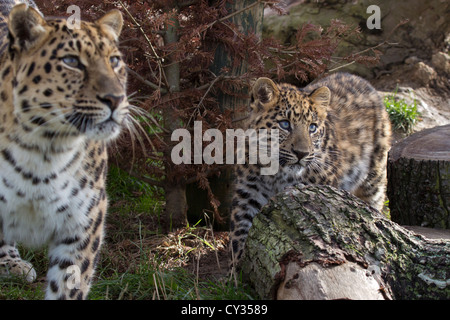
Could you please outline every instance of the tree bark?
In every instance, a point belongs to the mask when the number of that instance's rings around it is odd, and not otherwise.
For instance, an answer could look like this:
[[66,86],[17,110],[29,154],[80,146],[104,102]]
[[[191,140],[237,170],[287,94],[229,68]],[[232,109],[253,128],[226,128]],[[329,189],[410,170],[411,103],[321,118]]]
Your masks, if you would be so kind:
[[390,211],[392,220],[401,224],[438,228],[450,229],[450,124],[422,131],[412,135],[393,146],[389,153],[388,164],[388,193]]
[[[165,208],[165,223],[166,231],[182,227],[186,225],[187,219],[186,185],[184,181],[179,181],[173,172],[173,165],[171,161],[171,152],[170,148],[166,148],[164,155],[167,165],[165,166],[166,174],[166,181],[164,186],[166,203]],[[180,90],[180,65],[169,55],[169,62],[164,69],[164,73],[168,83],[169,89],[169,94],[179,92]],[[165,45],[169,45],[178,42],[178,36],[179,22],[176,18],[172,18],[172,23],[168,23],[164,35]],[[180,127],[180,120],[171,108],[162,109],[165,128],[170,132]],[[171,146],[171,135],[169,134],[164,137],[167,146]]]
[[255,218],[246,243],[246,250],[241,265],[243,274],[262,298],[271,299],[450,299],[450,240],[431,240],[407,230],[397,224],[349,193],[327,186],[309,186],[304,188],[292,187],[272,199]]

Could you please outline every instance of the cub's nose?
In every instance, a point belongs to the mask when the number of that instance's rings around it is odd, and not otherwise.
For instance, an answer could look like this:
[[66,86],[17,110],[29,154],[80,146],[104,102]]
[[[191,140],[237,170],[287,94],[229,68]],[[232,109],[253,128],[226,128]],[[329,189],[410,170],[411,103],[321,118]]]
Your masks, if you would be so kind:
[[100,97],[102,96],[97,95],[97,99],[101,102],[108,106],[111,110],[112,111],[114,111],[120,104],[124,99],[126,97],[122,95],[120,96],[116,96],[111,94],[107,94],[107,95]]

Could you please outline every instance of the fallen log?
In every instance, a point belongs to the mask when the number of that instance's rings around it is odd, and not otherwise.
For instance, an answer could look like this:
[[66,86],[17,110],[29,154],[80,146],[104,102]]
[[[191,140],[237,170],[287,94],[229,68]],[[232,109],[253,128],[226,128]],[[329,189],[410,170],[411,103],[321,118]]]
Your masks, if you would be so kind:
[[246,250],[240,265],[243,276],[251,283],[261,298],[268,299],[450,299],[450,240],[431,240],[410,231],[391,221],[380,213],[349,193],[327,186],[291,187],[272,199],[255,218],[246,243]]
[[416,133],[395,144],[390,150],[387,164],[388,180],[387,194],[389,199],[389,205],[392,220],[400,224],[435,228],[450,229],[450,124],[433,128]]

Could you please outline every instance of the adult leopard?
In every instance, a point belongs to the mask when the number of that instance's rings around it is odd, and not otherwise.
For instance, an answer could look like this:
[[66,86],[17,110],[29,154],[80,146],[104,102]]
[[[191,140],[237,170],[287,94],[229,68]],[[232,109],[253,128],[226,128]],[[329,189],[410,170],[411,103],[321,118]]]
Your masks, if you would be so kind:
[[[107,168],[107,143],[118,136],[123,128],[129,121],[129,105],[126,94],[126,69],[117,45],[124,19],[119,11],[113,10],[94,23],[82,22],[79,29],[71,29],[64,19],[44,18],[31,1],[1,1],[0,7],[5,25],[0,20],[0,29],[8,31],[8,38],[3,33],[3,51],[0,58],[0,273],[24,275],[31,282],[37,276],[31,264],[21,259],[14,243],[18,242],[30,247],[48,245],[49,265],[47,277],[46,299],[87,299],[103,238],[105,217],[107,212],[107,197],[105,191],[105,184]],[[5,18],[6,10],[10,10],[9,16]],[[17,2],[25,2],[12,7]]]

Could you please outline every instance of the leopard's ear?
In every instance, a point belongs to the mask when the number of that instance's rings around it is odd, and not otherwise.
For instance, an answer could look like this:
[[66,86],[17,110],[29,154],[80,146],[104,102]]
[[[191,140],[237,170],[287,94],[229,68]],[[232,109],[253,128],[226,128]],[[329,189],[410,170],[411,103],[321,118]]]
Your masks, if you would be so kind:
[[33,8],[25,4],[21,4],[14,7],[9,14],[8,26],[11,38],[11,48],[15,49],[19,51],[24,50],[29,50],[41,44],[48,36],[50,27],[47,24],[45,20],[39,12]]
[[254,104],[258,109],[258,111],[261,109],[267,110],[274,106],[278,102],[279,96],[279,90],[277,86],[271,79],[262,77],[260,78],[254,83],[252,91],[252,97]]
[[331,92],[328,87],[323,86],[317,89],[312,92],[309,96],[313,103],[326,109],[329,106],[331,97]]
[[123,18],[122,13],[118,10],[114,9],[105,14],[103,17],[98,20],[97,19],[97,23],[103,27],[104,27],[103,31],[104,30],[110,34],[111,34],[113,38],[117,41],[121,33],[123,25]]

